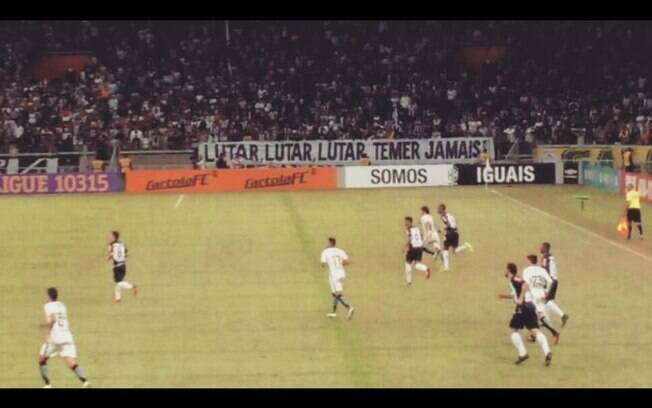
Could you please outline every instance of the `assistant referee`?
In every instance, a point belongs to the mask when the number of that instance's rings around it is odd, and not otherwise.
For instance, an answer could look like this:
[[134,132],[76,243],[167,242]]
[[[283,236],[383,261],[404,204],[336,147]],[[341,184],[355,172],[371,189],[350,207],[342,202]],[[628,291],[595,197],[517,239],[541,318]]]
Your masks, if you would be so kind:
[[628,229],[628,234],[627,239],[630,240],[632,231],[632,224],[636,224],[638,228],[641,241],[643,238],[643,234],[641,218],[640,203],[640,196],[638,191],[634,189],[634,184],[627,184],[626,202],[627,204],[626,208],[626,212]]

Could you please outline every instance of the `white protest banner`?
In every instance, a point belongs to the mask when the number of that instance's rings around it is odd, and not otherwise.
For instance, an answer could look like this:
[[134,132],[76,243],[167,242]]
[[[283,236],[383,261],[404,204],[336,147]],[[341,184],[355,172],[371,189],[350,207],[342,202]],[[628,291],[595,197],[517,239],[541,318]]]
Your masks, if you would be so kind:
[[217,143],[205,142],[198,145],[198,155],[206,161],[213,162],[222,152],[228,161],[238,155],[245,161],[252,163],[304,164],[331,164],[336,165],[357,163],[366,155],[373,164],[409,164],[460,163],[474,163],[484,148],[494,158],[493,138],[441,138],[439,139],[395,139],[312,141],[241,142],[221,142]]

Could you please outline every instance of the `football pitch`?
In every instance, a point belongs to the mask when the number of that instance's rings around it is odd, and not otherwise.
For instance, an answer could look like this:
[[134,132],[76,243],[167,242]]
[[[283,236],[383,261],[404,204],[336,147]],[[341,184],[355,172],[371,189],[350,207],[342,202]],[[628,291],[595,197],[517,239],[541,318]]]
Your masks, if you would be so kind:
[[[616,234],[616,224],[625,204],[621,196],[578,186],[521,187],[459,187],[278,193],[192,194],[128,195],[124,194],[21,197],[2,197],[3,229],[0,329],[0,387],[41,387],[36,355],[44,336],[39,330],[47,286],[56,286],[68,312],[80,362],[95,387],[652,387],[652,241],[625,241]],[[510,342],[508,324],[514,304],[496,297],[508,289],[503,273],[507,262],[514,261],[522,268],[527,254],[537,252],[542,241],[550,241],[561,276],[557,302],[570,316],[549,368],[544,367],[542,351],[536,344],[526,343],[531,358],[519,367],[512,365],[517,353]],[[445,273],[428,257],[425,262],[434,268],[430,281],[415,272],[413,287],[404,288],[403,217],[410,214],[418,221],[420,205],[429,205],[432,211],[443,201],[459,223],[461,242],[470,241],[476,250],[451,257],[451,271]],[[326,270],[320,267],[319,256],[329,235],[351,256],[343,292],[356,308],[355,318],[347,322],[341,309],[336,319],[325,318],[331,304]],[[129,250],[127,279],[141,285],[137,298],[126,292],[122,304],[112,304],[113,286],[111,263],[106,260],[106,247],[111,229],[118,229]],[[53,387],[80,387],[79,382],[57,357],[49,363]],[[644,226],[651,240],[652,207],[642,208]],[[589,194],[592,198],[582,212],[573,194]]]

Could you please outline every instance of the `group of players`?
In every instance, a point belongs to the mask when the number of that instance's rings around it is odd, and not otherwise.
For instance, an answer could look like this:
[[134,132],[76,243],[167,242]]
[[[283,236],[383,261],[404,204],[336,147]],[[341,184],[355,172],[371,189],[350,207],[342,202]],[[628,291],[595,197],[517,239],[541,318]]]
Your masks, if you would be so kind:
[[[524,268],[522,278],[518,274],[518,267],[512,262],[507,264],[504,276],[509,282],[510,294],[498,294],[499,299],[512,299],[516,304],[509,326],[511,330],[511,340],[517,350],[518,356],[515,364],[521,364],[529,358],[519,330],[526,329],[530,332],[528,340],[539,344],[545,356],[545,365],[550,366],[552,355],[546,336],[538,329],[542,326],[551,332],[554,345],[559,344],[560,332],[554,328],[549,317],[550,312],[561,318],[561,328],[565,326],[569,318],[555,302],[558,285],[558,274],[550,243],[543,242],[540,249],[541,266],[536,255],[527,255],[528,265]],[[443,271],[450,271],[449,253],[456,254],[466,250],[473,252],[473,246],[467,242],[460,246],[458,226],[455,217],[447,211],[445,204],[439,204],[437,211],[444,228],[438,231],[428,206],[421,206],[421,228],[414,225],[412,216],[404,217],[405,235],[405,286],[411,286],[413,269],[424,273],[426,280],[431,277],[431,269],[422,262],[423,252],[430,254],[435,261],[441,260]],[[47,331],[47,337],[40,350],[38,360],[40,372],[46,388],[51,388],[47,363],[49,358],[59,355],[80,380],[84,387],[90,387],[90,383],[76,361],[76,347],[69,327],[66,306],[58,300],[58,290],[52,287],[47,289],[48,302],[44,305],[45,321],[39,326]],[[326,315],[330,318],[336,318],[338,303],[347,309],[347,319],[352,319],[355,308],[343,298],[343,284],[346,274],[344,267],[351,264],[347,253],[336,246],[336,239],[330,236],[327,248],[321,252],[321,265],[329,268],[329,283],[333,300],[331,312]],[[138,286],[125,280],[127,249],[118,231],[112,231],[108,251],[108,260],[112,260],[115,285],[113,302],[117,303],[121,301],[123,290],[130,290],[137,296]],[[636,224],[642,237],[639,196],[632,185],[627,185],[627,202],[628,240],[631,235],[632,223]],[[445,238],[442,246],[439,236],[441,231]]]
[[[461,247],[459,243],[459,231],[455,217],[447,211],[445,204],[439,204],[437,211],[444,226],[443,230],[437,230],[428,206],[421,206],[421,229],[413,225],[413,218],[409,216],[404,217],[406,232],[405,255],[405,285],[410,286],[412,282],[412,272],[413,268],[425,273],[425,278],[430,278],[431,270],[422,261],[423,252],[430,254],[434,260],[441,260],[444,271],[449,271],[449,253],[457,254],[467,249],[473,253],[473,246],[466,241]],[[444,233],[445,238],[442,246],[439,236],[440,232]]]
[[[473,247],[467,242],[459,247],[459,233],[455,217],[446,210],[445,204],[440,204],[437,209],[444,227],[442,231],[436,229],[434,220],[428,206],[421,207],[421,229],[413,224],[413,218],[409,216],[404,217],[405,235],[405,285],[409,287],[412,283],[412,273],[413,269],[423,272],[427,280],[431,275],[431,269],[422,262],[423,252],[431,254],[434,260],[441,260],[444,271],[449,271],[449,252],[458,253],[466,250],[473,251]],[[336,246],[336,241],[335,237],[328,237],[328,247],[322,251],[320,260],[322,267],[329,267],[329,284],[333,301],[331,312],[326,315],[330,318],[335,318],[339,303],[347,309],[347,319],[351,319],[355,310],[343,297],[343,285],[346,275],[344,267],[351,263],[346,252]],[[446,236],[442,247],[438,232],[443,232]]]
[[[511,293],[497,295],[501,299],[511,299],[517,304],[509,325],[511,332],[511,340],[519,353],[515,364],[521,364],[529,358],[519,330],[526,328],[529,332],[528,341],[539,343],[544,353],[546,366],[551,365],[552,353],[546,337],[539,329],[541,326],[552,332],[553,344],[558,345],[560,338],[560,331],[554,328],[549,316],[550,312],[560,317],[562,329],[569,320],[569,316],[557,304],[555,300],[558,287],[558,275],[555,259],[551,252],[551,243],[545,242],[540,246],[541,266],[536,255],[527,255],[528,264],[523,271],[523,277],[518,276],[517,264],[511,262],[507,264],[505,275],[508,281]],[[423,252],[431,254],[434,260],[441,260],[444,272],[450,270],[449,253],[455,254],[467,250],[473,252],[473,246],[467,242],[459,246],[459,231],[455,217],[447,211],[445,204],[439,204],[437,211],[444,226],[443,230],[438,231],[428,206],[421,207],[421,228],[414,225],[412,216],[404,217],[405,235],[405,286],[411,286],[413,269],[423,272],[426,279],[431,278],[431,269],[422,262]],[[328,247],[321,252],[321,265],[329,268],[329,283],[333,300],[332,311],[326,315],[330,318],[335,318],[338,304],[348,309],[347,318],[351,319],[355,310],[343,297],[343,283],[346,276],[344,267],[351,263],[345,251],[336,247],[336,239],[332,237],[328,239]],[[445,238],[442,246],[438,232],[443,232]]]
[[[52,287],[47,289],[48,302],[44,305],[45,321],[39,326],[47,332],[45,341],[41,347],[38,358],[39,368],[44,384],[44,388],[51,388],[47,362],[49,358],[59,356],[63,358],[64,362],[75,374],[86,389],[91,385],[86,375],[76,362],[77,357],[76,348],[70,328],[65,304],[58,300],[58,290]],[[123,290],[131,290],[134,295],[138,295],[138,285],[125,281],[127,249],[125,244],[120,239],[119,231],[112,231],[110,242],[108,246],[108,255],[107,259],[113,261],[113,272],[115,284],[113,301],[118,304],[122,298],[121,294]]]
[[553,357],[546,336],[538,329],[542,326],[551,332],[553,339],[553,344],[558,345],[560,337],[560,332],[554,328],[548,313],[552,313],[560,317],[562,329],[569,320],[569,316],[558,306],[555,300],[558,287],[558,274],[555,259],[551,252],[551,243],[545,242],[540,246],[541,264],[539,266],[537,255],[532,254],[527,256],[527,265],[523,270],[522,277],[518,276],[518,270],[516,264],[512,262],[507,264],[504,276],[508,281],[511,294],[498,294],[498,299],[512,299],[516,304],[509,326],[511,330],[510,338],[517,350],[518,356],[514,364],[518,365],[526,361],[529,357],[519,330],[526,329],[530,332],[528,340],[532,342],[537,342],[542,349],[545,357],[545,365],[549,366]]

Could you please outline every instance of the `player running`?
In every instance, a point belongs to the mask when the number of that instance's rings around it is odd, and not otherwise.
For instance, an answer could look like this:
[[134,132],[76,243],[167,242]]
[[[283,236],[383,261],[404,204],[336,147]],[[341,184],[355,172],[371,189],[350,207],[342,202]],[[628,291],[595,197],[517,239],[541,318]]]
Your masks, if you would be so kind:
[[643,233],[641,217],[640,196],[639,192],[634,189],[634,184],[627,184],[626,203],[626,212],[628,231],[627,240],[631,239],[632,228],[632,224],[634,224],[638,227],[640,240],[643,240]]
[[76,362],[76,349],[73,337],[69,327],[66,307],[62,302],[58,301],[58,293],[57,289],[52,287],[47,289],[47,293],[49,300],[44,306],[45,316],[45,322],[39,325],[41,328],[47,330],[47,337],[40,350],[38,359],[40,372],[43,380],[45,384],[43,388],[51,388],[48,370],[47,362],[49,358],[58,356],[62,357],[66,366],[72,370],[82,383],[85,388],[91,387],[89,382],[83,371]]
[[114,303],[117,303],[121,301],[121,294],[122,290],[132,290],[134,295],[138,295],[138,285],[132,284],[125,280],[126,270],[126,265],[127,249],[124,243],[119,240],[120,235],[118,231],[111,231],[111,241],[108,247],[108,260],[113,260],[113,271],[115,284]]
[[431,269],[421,262],[423,249],[423,241],[421,233],[418,227],[413,226],[413,218],[407,215],[404,219],[406,231],[406,240],[405,251],[406,255],[405,262],[405,270],[406,280],[405,285],[410,286],[412,282],[412,270],[414,268],[425,273],[426,279],[429,279],[431,275]]
[[441,245],[439,235],[435,226],[434,220],[430,212],[429,207],[422,205],[421,210],[422,215],[420,220],[422,229],[424,234],[424,243],[423,250],[433,256],[433,260],[441,259]]
[[545,305],[546,309],[559,316],[561,319],[562,328],[564,328],[569,318],[569,315],[563,312],[561,308],[556,304],[555,300],[558,287],[558,274],[555,259],[551,252],[551,243],[545,242],[541,244],[540,252],[542,256],[541,261],[541,265],[549,274],[552,280],[551,286],[547,296]]
[[552,333],[555,345],[559,344],[560,333],[554,329],[546,312],[545,305],[549,290],[552,285],[552,279],[546,270],[538,265],[536,255],[528,255],[527,258],[530,264],[523,271],[523,279],[528,285],[528,290],[532,297],[532,302],[535,306],[540,323]]
[[444,227],[444,231],[445,237],[443,250],[441,254],[444,265],[444,271],[449,271],[449,251],[451,247],[455,254],[463,251],[467,249],[473,253],[473,248],[470,243],[465,242],[463,246],[459,246],[459,233],[455,217],[451,214],[447,212],[445,203],[438,206],[438,213],[441,217]]
[[341,303],[344,307],[348,309],[347,318],[350,320],[353,316],[355,309],[343,299],[343,283],[346,276],[344,266],[350,265],[349,257],[343,250],[336,247],[336,240],[334,237],[328,238],[328,247],[321,252],[321,263],[322,267],[328,266],[329,270],[329,281],[331,292],[333,299],[332,312],[327,314],[327,318],[336,318],[336,311],[338,303]]
[[545,356],[545,366],[551,365],[552,354],[549,345],[545,336],[540,332],[535,307],[532,302],[532,298],[529,292],[529,287],[527,283],[517,275],[517,266],[513,263],[508,263],[504,276],[508,279],[511,294],[498,294],[498,299],[513,299],[516,304],[514,312],[510,321],[509,326],[512,331],[511,336],[511,340],[518,352],[518,357],[514,364],[518,365],[526,361],[529,357],[519,330],[526,328],[539,344]]

